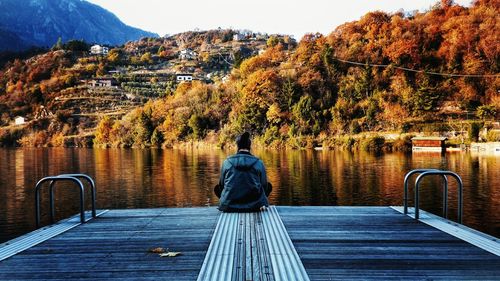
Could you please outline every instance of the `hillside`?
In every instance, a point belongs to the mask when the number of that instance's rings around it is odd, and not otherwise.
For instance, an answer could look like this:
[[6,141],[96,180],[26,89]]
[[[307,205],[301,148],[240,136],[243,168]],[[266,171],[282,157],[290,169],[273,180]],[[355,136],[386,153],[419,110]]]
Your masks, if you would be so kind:
[[[92,136],[98,120],[104,116],[119,118],[150,100],[156,100],[173,94],[178,84],[177,73],[189,74],[193,79],[209,83],[223,79],[231,70],[234,65],[240,63],[244,58],[255,55],[266,47],[266,35],[255,34],[259,39],[232,40],[237,31],[227,30],[215,30],[200,32],[189,32],[165,38],[145,38],[141,40],[129,42],[122,47],[111,49],[108,54],[89,54],[90,45],[80,41],[71,41],[54,50],[23,60],[16,60],[9,63],[0,73],[0,126],[4,126],[0,134],[0,141],[6,145],[15,145],[21,136],[37,135],[37,131],[44,128],[39,141],[24,145],[47,145],[53,135],[73,136],[68,145],[89,145],[86,136]],[[28,121],[20,126],[13,126],[13,121],[15,116],[22,116]],[[182,52],[186,53],[184,58]]]
[[0,50],[21,50],[31,46],[51,47],[61,38],[63,42],[73,39],[102,44],[119,45],[131,40],[136,40],[142,37],[157,37],[156,34],[137,29],[126,25],[110,12],[98,6],[85,1],[77,0],[1,0],[0,5],[0,34],[8,33],[8,37],[0,36]]
[[[500,8],[497,1],[482,0],[467,8],[444,1],[424,13],[411,14],[374,12],[367,14],[357,21],[344,24],[328,35],[309,34],[298,43],[288,36],[245,33],[233,30],[217,30],[179,34],[166,38],[145,38],[110,50],[108,54],[91,56],[77,48],[78,43],[67,44],[59,50],[10,63],[0,74],[0,102],[1,120],[0,143],[7,145],[89,145],[129,147],[134,146],[172,146],[182,142],[203,141],[222,145],[233,142],[235,135],[244,130],[251,130],[257,141],[268,147],[352,146],[363,141],[365,135],[388,134],[402,138],[395,142],[406,143],[405,136],[423,133],[445,135],[459,142],[482,140],[500,140],[500,135],[494,131],[500,112],[500,51],[498,37]],[[31,121],[21,126],[12,126],[14,116],[25,116]],[[384,138],[375,138],[373,145],[377,147],[384,143]],[[91,83],[111,83],[97,90]],[[87,136],[85,141],[78,140],[79,136]]]

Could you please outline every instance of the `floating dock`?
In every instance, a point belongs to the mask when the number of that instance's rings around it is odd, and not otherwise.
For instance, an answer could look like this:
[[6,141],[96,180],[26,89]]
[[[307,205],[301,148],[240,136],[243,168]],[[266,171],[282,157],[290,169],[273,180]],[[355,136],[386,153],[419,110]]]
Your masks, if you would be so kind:
[[[500,243],[498,239],[421,211],[419,220],[403,214],[401,207],[291,207],[279,206],[260,213],[221,214],[215,207],[118,210],[101,211],[96,218],[83,223],[76,217],[40,229],[0,245],[0,280],[66,280],[70,279],[89,280],[401,280],[500,280]],[[162,257],[150,249],[160,248],[181,254],[174,257]]]

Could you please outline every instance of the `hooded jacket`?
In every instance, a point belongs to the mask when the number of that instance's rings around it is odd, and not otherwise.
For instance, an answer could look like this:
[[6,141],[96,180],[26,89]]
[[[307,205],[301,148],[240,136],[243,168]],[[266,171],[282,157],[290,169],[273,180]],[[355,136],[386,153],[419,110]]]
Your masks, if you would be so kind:
[[263,162],[258,158],[248,153],[240,152],[227,158],[222,165],[221,174],[219,182],[219,187],[222,191],[219,206],[219,210],[226,212],[245,212],[258,211],[260,207],[269,205],[268,200],[266,196],[264,187],[267,187],[267,176]]

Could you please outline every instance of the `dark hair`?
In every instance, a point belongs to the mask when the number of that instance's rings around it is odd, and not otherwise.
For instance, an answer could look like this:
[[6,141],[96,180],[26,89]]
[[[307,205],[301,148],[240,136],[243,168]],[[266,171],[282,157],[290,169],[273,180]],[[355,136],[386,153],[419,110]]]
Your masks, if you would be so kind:
[[250,133],[248,132],[246,132],[241,135],[237,137],[236,142],[238,150],[241,149],[247,149],[249,150],[251,146]]

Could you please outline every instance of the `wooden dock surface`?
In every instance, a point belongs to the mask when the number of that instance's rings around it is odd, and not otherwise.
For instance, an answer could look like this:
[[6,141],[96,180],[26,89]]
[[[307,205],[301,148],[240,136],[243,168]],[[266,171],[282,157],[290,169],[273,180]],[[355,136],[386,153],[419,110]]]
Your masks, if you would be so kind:
[[312,280],[477,280],[500,280],[500,257],[404,215],[388,207],[278,207],[282,220],[309,275]]
[[[66,232],[17,255],[0,262],[0,280],[68,280],[72,279],[103,280],[196,280],[207,250],[219,213],[216,208],[187,208],[179,209],[112,210],[99,217]],[[160,247],[183,253],[179,256],[170,258],[162,257],[154,253],[150,253],[149,249]]]
[[[500,280],[500,257],[400,213],[389,207],[280,207],[276,208],[297,253],[310,279],[317,280]],[[128,210],[112,210],[84,224],[78,226],[18,254],[0,262],[0,280],[196,280],[203,264],[216,227],[221,215],[215,207],[203,208],[183,208]],[[176,257],[162,257],[147,250],[159,247],[183,253]]]

